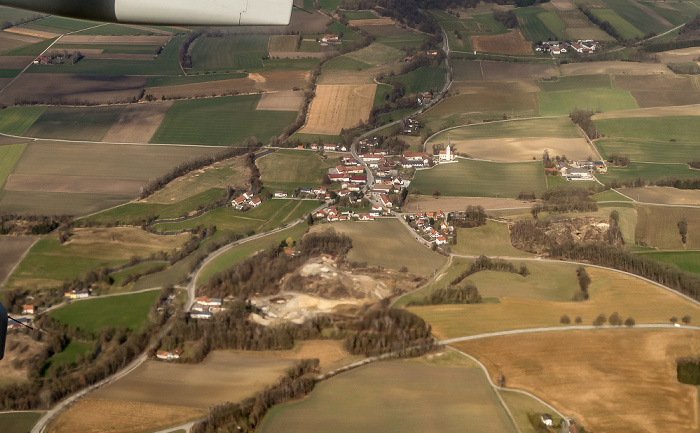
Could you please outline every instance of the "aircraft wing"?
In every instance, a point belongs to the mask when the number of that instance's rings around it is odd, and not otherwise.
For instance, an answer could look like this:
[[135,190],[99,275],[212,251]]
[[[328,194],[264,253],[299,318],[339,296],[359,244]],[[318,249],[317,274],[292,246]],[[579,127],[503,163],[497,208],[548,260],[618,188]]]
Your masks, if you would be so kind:
[[290,20],[293,0],[0,0],[0,5],[9,6],[44,13],[82,19],[121,23],[195,26],[196,25],[207,26],[272,25],[287,25]]

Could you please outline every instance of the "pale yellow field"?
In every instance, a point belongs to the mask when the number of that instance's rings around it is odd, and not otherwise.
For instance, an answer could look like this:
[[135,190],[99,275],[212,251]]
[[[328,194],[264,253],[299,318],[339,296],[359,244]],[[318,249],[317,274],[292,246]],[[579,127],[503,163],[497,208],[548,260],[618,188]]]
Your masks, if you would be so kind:
[[178,425],[194,419],[203,418],[208,412],[204,409],[193,409],[185,407],[159,405],[135,402],[107,400],[91,397],[82,399],[60,415],[48,428],[48,433],[142,433],[151,432],[164,427]]
[[555,8],[561,11],[568,11],[575,10],[576,8],[577,7],[568,0],[552,0],[551,3]]
[[335,135],[340,134],[342,129],[349,129],[356,126],[363,121],[367,121],[372,107],[377,84],[346,84],[344,85],[317,85],[316,94],[311,104],[306,125],[298,132],[308,134],[322,134]]
[[299,111],[303,105],[304,99],[304,92],[300,91],[296,91],[288,90],[290,91],[285,91],[262,94],[257,106],[255,110],[291,111]]
[[128,259],[134,255],[145,256],[149,253],[163,250],[168,251],[179,247],[190,238],[188,233],[171,236],[160,236],[151,234],[139,228],[133,227],[120,227],[102,228],[96,227],[94,228],[75,228],[69,241],[61,246],[62,252],[64,248],[67,254],[81,255],[80,250],[92,257],[98,258],[102,257],[112,259]]
[[393,25],[394,23],[392,19],[388,17],[380,17],[382,18],[372,19],[350,20],[349,23],[350,26],[370,26],[389,25]]
[[173,101],[161,101],[147,104],[129,104],[126,109],[122,112],[118,120],[111,128],[103,138],[102,142],[131,143],[148,143],[160,125],[165,116],[172,105]]
[[534,157],[540,159],[545,149],[548,150],[550,155],[566,155],[569,159],[580,160],[586,160],[589,156],[595,157],[584,138],[553,138],[531,137],[522,137],[520,138],[503,138],[472,140],[451,139],[455,152],[468,155],[473,158],[505,162],[532,161]]
[[628,432],[664,433],[670,431],[685,433],[696,433],[698,429],[698,392],[696,387],[680,384],[676,378],[676,358],[684,356],[696,356],[700,351],[700,332],[678,329],[660,330],[616,329],[611,330],[577,331],[505,336],[455,344],[458,349],[475,356],[485,364],[494,382],[501,373],[505,376],[507,387],[529,391],[583,424],[587,430],[599,433]]
[[[670,324],[669,319],[673,316],[680,318],[688,314],[693,318],[700,318],[700,307],[684,299],[677,295],[634,277],[611,271],[594,268],[587,268],[592,281],[589,289],[590,299],[584,302],[560,302],[515,298],[501,298],[498,304],[446,305],[412,307],[408,309],[418,315],[432,325],[434,334],[441,339],[453,338],[470,335],[524,328],[561,326],[560,319],[562,315],[568,315],[573,324],[575,318],[581,316],[583,325],[590,325],[600,313],[609,315],[617,311],[624,321],[627,317],[632,317],[637,323]],[[573,296],[576,287],[565,286],[561,290],[570,290]],[[527,279],[522,280],[523,290],[529,290]],[[551,284],[556,285],[562,283],[553,278]],[[571,266],[565,265],[552,264],[552,266]],[[518,291],[514,285],[511,289]]]
[[565,76],[600,74],[622,74],[637,75],[660,74],[673,74],[664,64],[646,63],[639,63],[616,61],[604,61],[602,62],[574,63],[564,64],[560,66],[561,73]]

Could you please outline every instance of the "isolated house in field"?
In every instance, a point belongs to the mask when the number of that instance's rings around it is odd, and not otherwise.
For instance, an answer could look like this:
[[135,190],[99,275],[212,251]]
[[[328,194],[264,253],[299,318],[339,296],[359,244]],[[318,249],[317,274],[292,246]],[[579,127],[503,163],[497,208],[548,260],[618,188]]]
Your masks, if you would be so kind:
[[321,42],[328,43],[339,43],[340,39],[338,35],[334,34],[326,34],[321,38]]

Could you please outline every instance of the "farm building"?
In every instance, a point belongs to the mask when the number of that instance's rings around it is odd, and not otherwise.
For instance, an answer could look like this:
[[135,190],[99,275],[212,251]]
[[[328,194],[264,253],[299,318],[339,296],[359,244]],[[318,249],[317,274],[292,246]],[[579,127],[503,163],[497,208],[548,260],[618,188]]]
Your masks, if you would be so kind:
[[286,192],[282,191],[275,191],[274,196],[276,198],[284,198],[288,197],[288,194]]
[[22,314],[28,314],[32,315],[35,314],[35,307],[32,305],[23,305],[23,309]]
[[20,318],[18,319],[13,319],[8,321],[7,329],[18,329],[24,326],[31,326],[31,319],[27,318]]
[[85,290],[79,291],[72,290],[74,291],[66,292],[63,295],[69,299],[79,299],[88,298],[89,296],[89,291]]
[[199,311],[192,311],[194,312],[190,312],[190,317],[196,319],[209,319],[213,317],[213,315],[211,312]]

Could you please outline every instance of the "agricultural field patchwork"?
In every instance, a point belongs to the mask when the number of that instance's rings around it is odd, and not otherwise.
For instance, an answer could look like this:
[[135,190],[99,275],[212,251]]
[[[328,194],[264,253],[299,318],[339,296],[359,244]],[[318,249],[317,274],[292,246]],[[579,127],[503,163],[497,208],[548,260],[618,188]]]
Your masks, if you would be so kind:
[[[693,229],[700,226],[700,212],[692,208],[637,205],[638,221],[635,234],[635,240],[637,244],[654,247],[658,249],[669,250],[700,249],[700,231]],[[679,233],[678,222],[684,220],[688,223],[687,243],[683,244]]]
[[629,91],[623,90],[597,89],[593,90],[589,89],[582,89],[578,90],[567,90],[544,92],[538,94],[538,98],[540,114],[544,116],[561,115],[567,115],[576,108],[584,109],[596,112],[631,109],[637,108],[636,102]]
[[155,133],[172,105],[172,101],[164,101],[145,104],[131,104],[126,107],[114,124],[107,132],[101,140],[105,142],[126,143],[148,143]]
[[223,71],[253,69],[259,69],[263,66],[262,59],[268,55],[269,35],[227,35],[220,37],[207,36],[198,38],[192,48],[192,69],[198,71]]
[[0,238],[0,250],[3,254],[0,260],[0,287],[1,287],[10,274],[14,267],[18,264],[20,260],[38,238],[26,236],[4,236]]

